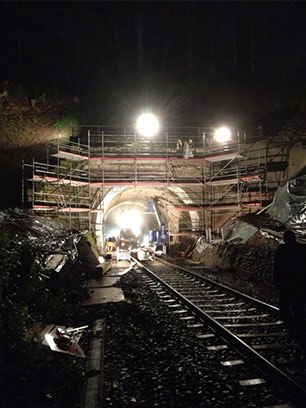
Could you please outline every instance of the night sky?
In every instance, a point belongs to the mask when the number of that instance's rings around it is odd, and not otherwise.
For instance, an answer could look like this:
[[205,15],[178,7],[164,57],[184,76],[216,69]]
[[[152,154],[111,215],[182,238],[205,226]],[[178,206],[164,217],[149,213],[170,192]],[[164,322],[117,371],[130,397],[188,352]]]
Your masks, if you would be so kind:
[[296,99],[304,98],[306,87],[306,8],[304,2],[73,2],[1,2],[0,7],[1,20],[0,31],[0,81],[5,79],[31,87],[56,88],[80,98],[84,121],[100,124],[120,124],[133,122],[135,115],[143,108],[151,108],[161,116],[164,123],[171,125],[210,125],[218,121],[239,122],[248,120],[253,116],[273,109],[274,104],[288,104]]

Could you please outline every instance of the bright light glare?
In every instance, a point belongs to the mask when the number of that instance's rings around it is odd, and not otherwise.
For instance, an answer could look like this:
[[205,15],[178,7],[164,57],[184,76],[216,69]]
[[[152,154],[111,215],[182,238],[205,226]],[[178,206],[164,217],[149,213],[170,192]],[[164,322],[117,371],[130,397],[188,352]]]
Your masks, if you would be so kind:
[[217,129],[216,128],[215,135],[215,140],[220,143],[223,143],[228,142],[231,138],[231,134],[230,130],[226,127],[222,127]]
[[123,210],[120,215],[118,219],[118,223],[121,229],[130,229],[133,233],[135,236],[139,236],[141,231],[142,219],[141,214],[136,210]]
[[47,333],[48,334],[44,334],[46,335],[44,336],[47,343],[51,349],[51,350],[55,350],[56,349],[56,345],[54,341],[53,336],[51,334]]
[[138,119],[136,124],[136,128],[139,133],[144,136],[149,137],[153,136],[158,132],[159,128],[159,124],[157,119],[153,114],[147,113],[143,113]]
[[141,244],[142,245],[146,247],[149,245],[150,239],[149,235],[145,235],[143,238],[143,240]]
[[48,344],[53,341],[53,336],[51,334],[47,333],[46,335],[45,333],[45,338]]
[[109,237],[113,237],[118,238],[120,235],[120,230],[116,229],[112,230],[106,235]]

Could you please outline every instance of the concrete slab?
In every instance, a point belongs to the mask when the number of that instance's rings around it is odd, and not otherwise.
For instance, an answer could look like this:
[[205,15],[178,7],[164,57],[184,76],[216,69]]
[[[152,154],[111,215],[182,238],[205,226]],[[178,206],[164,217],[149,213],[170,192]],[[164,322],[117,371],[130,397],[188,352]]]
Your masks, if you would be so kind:
[[117,276],[108,276],[108,274],[107,272],[107,276],[103,276],[102,278],[98,279],[91,279],[86,282],[86,287],[89,288],[100,288],[111,287],[120,280],[120,276],[116,275]]
[[100,279],[90,279],[90,280],[86,282],[86,287],[89,288],[108,288],[112,286],[120,280],[120,276],[104,276]]
[[122,260],[122,261],[113,262],[113,267],[116,268],[122,269],[123,268],[129,268],[131,266],[131,262],[126,260]]
[[83,399],[82,408],[97,408],[102,407],[101,402],[103,395],[103,382],[104,360],[104,347],[105,325],[105,319],[100,319],[95,321],[92,329],[93,335],[90,342],[88,355],[87,362],[86,372],[91,373],[95,370],[95,374],[87,377],[85,389],[85,394]]
[[104,275],[108,277],[115,276],[121,276],[128,272],[135,264],[133,261],[133,263],[122,261],[121,262],[113,263],[112,268],[113,269],[109,271]]
[[124,296],[123,292],[121,288],[113,287],[108,287],[106,288],[96,288],[89,290],[90,298],[83,303],[83,305],[91,305],[107,303],[112,302],[117,302],[124,301]]
[[101,283],[101,287],[111,287],[120,280],[120,276],[104,276],[102,279]]
[[114,269],[111,271],[107,272],[106,276],[109,277],[118,277],[122,276],[126,273],[127,273],[128,270],[126,269]]
[[127,273],[135,264],[123,260],[123,262],[112,262],[112,269],[107,272],[99,279],[91,279],[86,282],[86,286],[89,291],[90,297],[88,300],[83,303],[83,305],[90,305],[124,301],[125,300],[123,292],[121,288],[116,287],[112,286],[119,281],[121,276]]

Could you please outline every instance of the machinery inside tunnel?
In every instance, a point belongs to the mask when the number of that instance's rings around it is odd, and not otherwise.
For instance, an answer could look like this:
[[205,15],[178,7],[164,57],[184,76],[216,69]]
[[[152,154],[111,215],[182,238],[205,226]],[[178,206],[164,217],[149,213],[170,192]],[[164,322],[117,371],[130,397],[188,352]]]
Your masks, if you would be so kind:
[[[157,220],[154,212],[148,210],[145,200],[139,202],[136,198],[132,201],[130,200],[124,201],[126,200],[121,201],[116,205],[112,206],[106,213],[105,218],[105,234],[106,238],[109,236],[119,236],[120,230],[128,229],[132,231],[132,233],[142,241],[145,236],[149,236],[150,231],[159,229],[160,225]],[[95,225],[98,226],[99,222]]]
[[[106,196],[98,208],[105,210],[97,213],[95,223],[97,241],[102,249],[105,239],[110,236],[119,236],[121,230],[124,226],[120,221],[120,217],[126,213],[128,220],[127,226],[131,229],[136,226],[136,234],[139,238],[140,242],[151,240],[151,232],[160,230],[163,224],[167,230],[175,231],[178,227],[178,214],[173,214],[169,217],[169,206],[174,204],[180,198],[184,204],[190,201],[182,189],[175,187],[167,189],[158,189],[150,187],[131,187],[113,188]],[[198,220],[198,215],[191,212],[186,217],[190,222]]]

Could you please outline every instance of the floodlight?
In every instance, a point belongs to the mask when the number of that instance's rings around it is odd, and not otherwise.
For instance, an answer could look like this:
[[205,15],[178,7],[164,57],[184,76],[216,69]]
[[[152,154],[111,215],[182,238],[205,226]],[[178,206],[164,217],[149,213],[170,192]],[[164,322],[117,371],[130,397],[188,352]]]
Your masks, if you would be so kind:
[[144,136],[150,137],[155,135],[158,132],[159,128],[159,123],[157,117],[150,113],[143,113],[138,119],[136,125],[137,132]]
[[141,231],[142,218],[140,213],[136,210],[132,210],[128,211],[127,210],[123,210],[120,215],[118,219],[118,223],[121,229],[129,229],[133,232],[135,236],[139,236]]
[[220,143],[224,143],[228,142],[231,138],[231,130],[226,127],[221,127],[217,129],[216,129],[214,137],[217,142]]
[[121,228],[128,228],[130,224],[130,215],[128,211],[124,210],[123,210],[119,216],[118,221],[118,223]]

